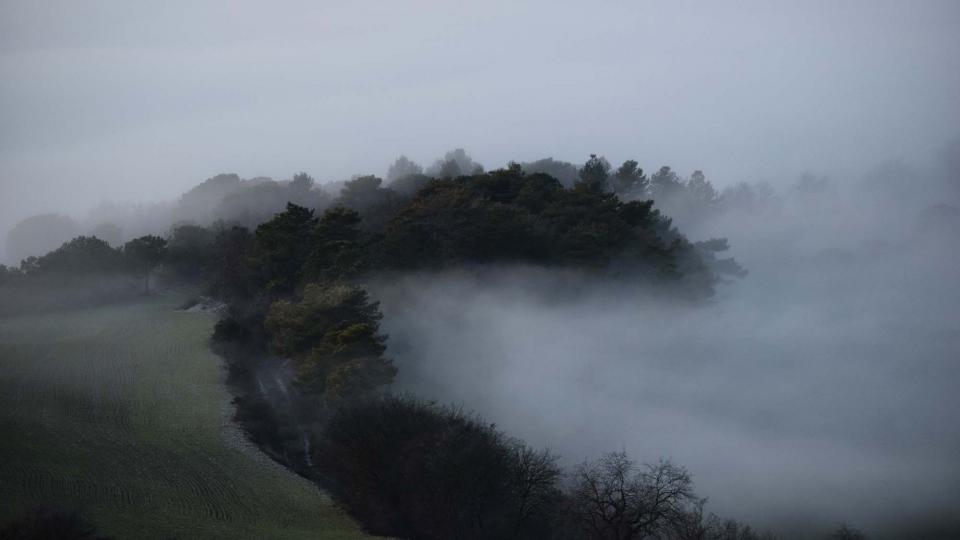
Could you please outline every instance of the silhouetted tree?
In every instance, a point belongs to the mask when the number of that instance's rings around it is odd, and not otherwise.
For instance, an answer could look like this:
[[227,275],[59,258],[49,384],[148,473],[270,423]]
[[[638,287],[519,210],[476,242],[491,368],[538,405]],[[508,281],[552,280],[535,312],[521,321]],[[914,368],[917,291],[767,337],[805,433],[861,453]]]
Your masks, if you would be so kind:
[[314,188],[312,179],[304,173],[299,173],[290,182],[278,182],[268,178],[255,178],[241,182],[238,188],[223,196],[213,212],[213,217],[228,222],[254,228],[270,219],[277,213],[283,212],[289,203],[312,210],[321,210],[327,207],[331,199],[323,190]]
[[345,183],[341,191],[338,204],[355,210],[359,210],[374,206],[382,202],[383,195],[389,191],[381,188],[382,179],[372,175],[358,176]]
[[257,292],[259,285],[255,258],[255,237],[247,228],[235,226],[219,230],[216,235],[211,250],[211,266],[208,292],[216,297],[238,304],[249,301]]
[[144,294],[149,293],[149,282],[151,273],[163,260],[166,253],[167,241],[159,236],[147,235],[128,241],[123,248],[124,255],[133,267],[138,270],[143,277],[144,287]]
[[315,182],[313,178],[303,171],[294,175],[291,181],[290,186],[293,191],[300,193],[308,193],[313,187]]
[[393,183],[401,179],[412,176],[418,176],[423,175],[423,168],[419,165],[402,154],[389,168],[386,175],[386,179],[388,183]]
[[576,185],[577,188],[596,192],[603,192],[608,190],[608,185],[609,173],[611,166],[604,157],[591,154],[589,159],[581,168],[579,172],[579,181]]
[[463,171],[459,165],[455,160],[448,160],[442,164],[437,174],[438,177],[446,179],[460,177],[463,173]]
[[179,277],[190,279],[199,279],[207,276],[211,269],[215,234],[213,230],[195,225],[179,225],[174,227],[168,242],[165,264]]
[[546,449],[538,451],[519,441],[514,441],[509,445],[510,449],[509,463],[511,512],[515,517],[515,534],[520,537],[539,538],[548,536],[547,532],[556,526],[558,508],[564,502],[562,493],[559,487],[562,475],[562,471],[557,463],[559,457]]
[[578,467],[574,474],[574,485],[571,493],[573,509],[580,527],[588,539],[625,540],[664,536],[683,523],[692,506],[698,502],[692,490],[692,482],[687,471],[666,461],[638,468],[623,452],[607,454],[595,463],[585,463]]
[[391,182],[388,187],[399,195],[407,197],[412,197],[418,191],[427,185],[433,178],[423,174],[417,174],[413,175],[408,175],[397,179]]
[[668,199],[682,192],[684,186],[679,177],[668,165],[660,168],[658,172],[650,176],[649,187],[651,195],[655,201],[664,198]]
[[569,188],[574,186],[579,179],[579,170],[577,166],[572,163],[556,160],[552,158],[545,158],[533,162],[521,163],[521,167],[525,173],[530,174],[540,173],[551,176],[556,179],[565,187]]
[[426,172],[427,175],[436,178],[455,178],[462,175],[470,176],[475,175],[482,174],[484,170],[483,166],[473,161],[471,157],[461,147],[446,153],[443,158],[436,161]]
[[710,182],[706,180],[705,176],[702,171],[696,169],[687,183],[686,188],[687,195],[700,212],[706,211],[714,206],[717,201],[717,193]]
[[555,483],[559,474],[550,453],[532,451],[508,440],[492,426],[454,409],[440,407],[414,399],[386,396],[341,407],[335,412],[321,435],[314,460],[321,470],[324,483],[337,501],[371,533],[386,536],[429,539],[548,538],[552,536],[550,525],[557,511],[559,492]]
[[18,280],[23,274],[19,269],[5,266],[7,265],[0,264],[0,287],[11,284]]
[[636,160],[628,160],[621,165],[614,174],[612,178],[612,189],[621,199],[628,200],[634,198],[641,198],[646,194],[649,181],[640,167]]
[[282,295],[292,293],[301,278],[301,271],[311,251],[308,243],[318,222],[313,210],[288,203],[285,211],[277,214],[270,220],[259,225],[255,232],[255,244],[258,261],[258,269],[265,283],[269,295]]
[[73,239],[47,254],[40,257],[29,257],[21,261],[20,270],[29,276],[59,276],[63,277],[80,276],[105,275],[117,274],[123,271],[123,257],[121,252],[113,248],[103,240],[92,237],[81,236]]
[[311,250],[302,272],[304,280],[318,280],[325,281],[349,279],[358,275],[366,269],[366,254],[360,243],[361,234],[359,227],[361,220],[360,215],[355,210],[339,207],[326,210],[308,240]]

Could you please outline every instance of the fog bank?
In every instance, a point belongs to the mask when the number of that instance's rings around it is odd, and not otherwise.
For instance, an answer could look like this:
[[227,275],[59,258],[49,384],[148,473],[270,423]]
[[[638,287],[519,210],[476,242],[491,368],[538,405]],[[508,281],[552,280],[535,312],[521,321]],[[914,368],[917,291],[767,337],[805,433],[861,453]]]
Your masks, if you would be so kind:
[[687,466],[713,511],[792,534],[848,521],[879,538],[897,536],[892,527],[952,517],[960,491],[960,428],[955,420],[960,401],[955,385],[960,378],[960,255],[954,249],[958,223],[930,228],[921,206],[904,205],[902,215],[872,200],[853,200],[842,193],[809,200],[791,199],[758,215],[724,219],[736,257],[751,271],[745,279],[722,287],[713,305],[695,308],[666,304],[623,286],[538,269],[520,268],[413,276],[374,287],[375,296],[382,300],[390,347],[400,369],[398,386],[435,399],[460,403],[483,414],[508,432],[561,452],[567,462],[576,462],[622,448],[644,461],[667,457]]

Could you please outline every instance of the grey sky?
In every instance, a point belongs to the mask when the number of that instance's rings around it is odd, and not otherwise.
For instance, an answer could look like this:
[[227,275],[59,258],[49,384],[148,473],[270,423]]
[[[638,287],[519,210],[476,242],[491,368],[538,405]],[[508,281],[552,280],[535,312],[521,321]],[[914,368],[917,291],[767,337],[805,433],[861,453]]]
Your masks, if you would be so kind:
[[[669,163],[684,175],[701,168],[719,187],[741,181],[791,182],[807,170],[844,182],[889,159],[926,164],[947,140],[960,135],[960,0],[515,2],[269,2],[0,0],[0,255],[6,231],[21,218],[44,211],[81,216],[101,200],[144,202],[170,199],[219,172],[286,178],[303,169],[322,182],[361,173],[381,174],[401,152],[424,165],[459,146],[488,167],[549,156],[580,163],[593,151],[616,162],[635,157],[647,171]],[[816,516],[820,524],[850,518],[879,531],[887,522],[953,510],[960,488],[957,427],[958,263],[953,236],[932,238],[915,224],[932,200],[871,207],[856,190],[833,206],[800,205],[784,214],[737,217],[693,238],[727,235],[750,276],[721,291],[720,302],[707,311],[662,315],[658,306],[630,304],[604,285],[575,308],[446,276],[380,285],[391,349],[401,368],[400,385],[475,408],[518,436],[560,449],[570,461],[622,446],[644,460],[670,455],[689,467],[714,509],[768,525],[788,516]],[[927,185],[915,192],[937,197]]]
[[684,173],[699,167],[720,185],[742,180],[775,180],[809,169],[843,175],[886,158],[921,159],[957,131],[960,109],[960,4],[954,1],[656,2],[244,2],[0,1],[0,231],[29,214],[45,211],[80,212],[102,199],[141,201],[171,198],[203,179],[221,171],[286,177],[302,169],[325,181],[360,172],[382,173],[399,152],[426,163],[453,146],[463,146],[484,165],[549,156],[580,162],[591,152],[604,153],[613,161],[635,156],[646,169],[669,163]]

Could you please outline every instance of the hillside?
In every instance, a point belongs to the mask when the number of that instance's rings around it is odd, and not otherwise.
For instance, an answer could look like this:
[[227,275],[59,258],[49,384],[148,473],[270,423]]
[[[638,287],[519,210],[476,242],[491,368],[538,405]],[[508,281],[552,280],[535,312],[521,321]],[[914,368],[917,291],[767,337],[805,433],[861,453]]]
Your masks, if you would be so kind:
[[119,538],[320,538],[341,539],[362,537],[353,523],[338,511],[313,485],[280,467],[249,446],[229,422],[229,397],[221,383],[220,361],[206,347],[215,316],[175,311],[178,298],[167,298],[59,313],[0,319],[0,431],[17,436],[0,438],[0,524],[37,505],[78,510],[104,534]]

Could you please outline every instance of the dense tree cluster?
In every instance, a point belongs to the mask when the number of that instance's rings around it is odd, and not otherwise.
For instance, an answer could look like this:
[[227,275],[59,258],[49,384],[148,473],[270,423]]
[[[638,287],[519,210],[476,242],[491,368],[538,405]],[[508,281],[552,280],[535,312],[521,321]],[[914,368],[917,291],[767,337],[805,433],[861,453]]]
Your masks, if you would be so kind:
[[584,462],[565,475],[549,451],[538,451],[508,437],[491,425],[459,411],[406,397],[387,396],[340,406],[327,423],[313,452],[324,486],[370,533],[401,538],[443,539],[450,538],[476,539],[705,540],[764,540],[774,536],[755,532],[751,527],[704,512],[705,500],[696,495],[688,471],[667,461],[638,465],[622,452],[609,453],[592,462]]
[[[548,172],[571,173],[562,162],[544,161],[486,172],[459,148],[425,170],[403,157],[390,169],[387,186],[376,176],[358,176],[344,183],[338,199],[327,202],[304,173],[287,182],[243,181],[233,174],[210,179],[182,197],[181,207],[214,208],[234,217],[211,225],[179,224],[164,238],[146,235],[116,248],[97,238],[79,237],[43,257],[26,259],[19,270],[0,269],[0,282],[48,274],[125,273],[137,276],[148,290],[151,276],[161,264],[168,279],[204,281],[207,293],[228,305],[214,332],[214,345],[226,358],[239,423],[273,458],[328,487],[338,501],[372,533],[411,538],[727,538],[705,535],[712,525],[704,520],[686,472],[666,462],[639,470],[624,456],[616,453],[577,469],[566,484],[554,456],[511,439],[479,419],[451,409],[383,394],[398,371],[386,354],[386,337],[379,332],[381,313],[361,284],[377,273],[512,263],[580,269],[610,278],[649,285],[650,290],[697,300],[709,298],[722,274],[743,274],[736,262],[716,256],[729,247],[723,238],[691,244],[645,195],[689,187],[710,194],[709,184],[700,176],[683,185],[666,167],[649,179],[633,160],[616,169],[594,154],[566,185]],[[282,200],[284,205],[268,217],[258,213]],[[253,209],[252,199],[269,201]]]
[[276,213],[282,211],[289,202],[312,209],[321,209],[329,205],[331,197],[321,189],[317,189],[313,178],[302,172],[294,175],[292,179],[280,182],[269,178],[256,178],[244,180],[235,174],[223,174],[210,178],[183,195],[178,203],[175,213],[177,219],[193,221],[214,221],[219,220],[251,228],[267,220]]
[[385,397],[340,407],[327,424],[315,452],[323,480],[337,500],[373,534],[406,538],[545,538],[561,496],[557,483],[561,473],[552,455],[533,451],[520,443],[508,439],[490,425],[453,409],[439,407],[409,398]]
[[390,383],[397,370],[384,355],[386,337],[377,333],[381,316],[377,304],[369,301],[367,293],[362,288],[340,284],[324,286],[310,283],[305,289],[300,301],[279,300],[272,305],[266,317],[265,326],[270,336],[270,349],[276,354],[293,360],[298,383],[308,391],[334,402],[360,397],[371,390]]
[[130,273],[146,276],[162,261],[165,253],[167,241],[160,237],[148,235],[130,241],[120,248],[113,248],[106,242],[96,237],[80,236],[68,241],[58,248],[41,257],[31,256],[22,260],[18,269],[10,268],[0,265],[0,273],[6,281],[18,280],[20,284],[28,285],[34,280],[49,278],[68,280],[96,277],[105,277]]
[[519,165],[487,174],[431,181],[386,224],[380,244],[384,266],[400,268],[425,267],[446,267],[451,265],[510,261],[554,265],[605,267],[616,258],[632,254],[638,264],[656,270],[672,264],[675,254],[671,251],[682,251],[688,244],[671,245],[657,235],[662,218],[649,201],[622,202],[613,194],[593,189],[566,189],[555,179],[544,174],[524,175]]
[[117,249],[97,237],[79,236],[43,256],[24,258],[17,269],[0,265],[0,314],[67,307],[67,306],[108,301],[142,292],[149,293],[150,277],[164,258],[167,240],[149,235],[134,239]]
[[[645,189],[647,179],[633,161],[609,176],[610,166],[594,155],[571,188],[545,173],[526,174],[519,164],[487,173],[436,178],[421,177],[415,165],[399,162],[388,187],[377,177],[359,176],[345,183],[335,204],[323,212],[293,204],[250,232],[240,227],[219,230],[212,242],[213,263],[208,275],[211,292],[230,303],[228,315],[218,324],[215,339],[230,364],[240,423],[273,457],[330,489],[336,499],[372,533],[412,538],[631,538],[589,528],[590,507],[575,488],[565,485],[553,454],[528,448],[479,420],[454,410],[381,394],[396,373],[379,330],[380,311],[359,284],[373,273],[511,263],[580,268],[698,299],[709,298],[724,263],[713,254],[727,249],[725,240],[691,244],[646,200],[623,201],[609,186],[625,191]],[[694,499],[685,492],[644,514],[639,531],[669,531],[674,539],[681,523],[690,524]],[[265,387],[278,381],[282,386],[282,401]],[[579,479],[595,478],[601,469],[582,469]],[[407,180],[419,185],[401,192],[392,187]],[[454,154],[439,169],[460,167]],[[742,271],[731,259],[728,270]]]

